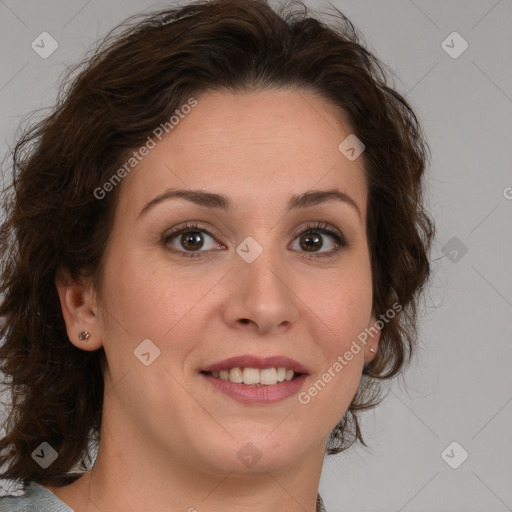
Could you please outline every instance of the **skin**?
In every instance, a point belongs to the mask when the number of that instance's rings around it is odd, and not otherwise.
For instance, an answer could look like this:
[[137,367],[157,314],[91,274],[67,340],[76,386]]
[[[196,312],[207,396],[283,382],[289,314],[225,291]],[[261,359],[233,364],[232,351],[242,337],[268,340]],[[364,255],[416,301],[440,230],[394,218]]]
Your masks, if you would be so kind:
[[[269,512],[278,510],[314,512],[328,434],[345,413],[357,389],[364,364],[372,359],[380,337],[379,333],[307,404],[300,403],[296,395],[271,405],[244,405],[215,390],[198,372],[205,366],[235,355],[287,355],[310,369],[302,391],[308,389],[351,345],[361,331],[373,325],[371,268],[365,228],[367,193],[362,157],[350,162],[337,147],[353,131],[333,105],[305,90],[282,89],[238,94],[216,91],[197,96],[198,105],[154,148],[122,182],[112,233],[105,255],[105,270],[100,291],[95,291],[89,282],[56,281],[70,341],[83,350],[105,349],[108,361],[101,444],[94,468],[68,487],[46,487],[76,511],[121,511],[134,510],[218,512],[227,510]],[[138,218],[139,212],[151,200],[170,188],[200,189],[229,196],[235,206],[231,212],[196,205],[182,199],[163,201]],[[202,257],[190,259],[170,250],[186,252],[179,235],[165,245],[160,238],[171,229],[196,220],[214,235],[203,234]],[[350,244],[329,257],[314,259],[315,254],[330,252],[336,245],[330,235],[319,233],[324,245],[309,253],[300,242],[307,224],[322,221],[342,232]],[[350,195],[361,213],[347,203],[333,201],[287,213],[285,207],[292,194],[335,188]],[[264,249],[255,261],[249,264],[236,253],[237,246],[249,235]],[[146,367],[133,354],[143,339],[150,339],[160,350],[160,356]],[[237,452],[250,441],[262,457],[248,468],[237,457]],[[83,329],[92,334],[87,343],[77,338]]]

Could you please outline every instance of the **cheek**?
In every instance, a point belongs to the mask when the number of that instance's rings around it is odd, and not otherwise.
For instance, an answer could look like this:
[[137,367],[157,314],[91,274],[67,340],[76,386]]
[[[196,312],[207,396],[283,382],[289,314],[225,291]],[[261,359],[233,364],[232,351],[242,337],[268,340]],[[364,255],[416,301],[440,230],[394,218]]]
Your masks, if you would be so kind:
[[322,292],[315,295],[316,306],[312,306],[319,318],[316,326],[324,336],[317,337],[319,347],[323,354],[321,366],[302,396],[300,402],[305,405],[309,404],[315,410],[326,412],[326,404],[330,404],[328,415],[333,426],[338,422],[347,409],[359,385],[364,363],[364,346],[357,337],[367,329],[371,317],[372,299],[371,273],[368,266],[361,265],[357,268],[352,268],[350,272],[339,272],[337,278],[327,282]]
[[123,328],[134,337],[145,337],[158,336],[170,329],[178,318],[183,315],[187,297],[191,293],[180,286],[178,276],[172,278],[147,258],[136,253],[118,251],[117,254],[112,254],[105,267],[104,282],[104,295],[105,303],[109,305],[110,318],[108,323],[116,323],[115,328]]
[[[144,340],[150,340],[157,348],[158,358],[152,368],[159,367],[173,368],[180,373],[190,353],[197,348],[207,328],[208,315],[215,309],[211,302],[212,293],[219,276],[212,273],[197,275],[190,271],[187,275],[161,260],[151,259],[146,252],[141,253],[137,251],[118,251],[108,259],[104,274],[104,302],[108,307],[104,329],[104,345],[113,381],[119,379],[129,370],[144,379],[145,385],[158,387],[156,373],[143,373],[146,369],[134,356]],[[168,374],[163,374],[164,381],[169,378]]]
[[324,293],[315,295],[316,304],[311,306],[319,318],[315,326],[318,330],[317,345],[322,354],[322,362],[306,387],[299,397],[299,402],[311,413],[312,429],[315,417],[323,416],[331,429],[338,423],[348,408],[359,386],[364,363],[364,346],[357,338],[367,328],[371,317],[372,301],[371,279],[366,275],[353,273],[343,278],[339,277],[338,284],[332,283],[323,290]]
[[[178,275],[171,281],[161,267],[151,263],[148,258],[129,251],[119,251],[111,254],[105,266],[103,286],[103,302],[108,306],[103,317],[104,348],[108,362],[108,373],[109,385],[119,391],[119,401],[123,403],[127,410],[139,410],[147,406],[147,396],[167,404],[169,393],[173,392],[176,397],[180,396],[179,389],[172,377],[164,370],[174,365],[179,366],[192,346],[185,339],[180,343],[174,341],[181,338],[193,305],[200,298],[199,290],[182,289]],[[149,353],[149,365],[145,366],[142,354]],[[169,343],[172,339],[172,350],[169,350]],[[168,389],[166,393],[162,395],[162,389]],[[116,382],[123,382],[122,386],[118,386]]]
[[316,295],[317,304],[316,309],[319,315],[329,328],[327,339],[331,341],[331,350],[341,350],[369,325],[372,308],[372,290],[371,273],[368,265],[361,265],[357,267],[348,268],[341,271],[324,285],[322,289]]

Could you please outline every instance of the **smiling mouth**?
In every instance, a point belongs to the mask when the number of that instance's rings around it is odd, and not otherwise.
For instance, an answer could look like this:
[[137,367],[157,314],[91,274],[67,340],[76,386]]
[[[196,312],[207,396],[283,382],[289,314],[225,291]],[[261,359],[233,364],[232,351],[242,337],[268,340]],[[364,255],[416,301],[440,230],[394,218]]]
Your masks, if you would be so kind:
[[272,386],[284,382],[293,380],[303,374],[298,373],[291,369],[283,367],[277,367],[261,369],[248,367],[244,368],[236,367],[231,369],[209,372],[201,371],[202,374],[218,379],[251,386]]

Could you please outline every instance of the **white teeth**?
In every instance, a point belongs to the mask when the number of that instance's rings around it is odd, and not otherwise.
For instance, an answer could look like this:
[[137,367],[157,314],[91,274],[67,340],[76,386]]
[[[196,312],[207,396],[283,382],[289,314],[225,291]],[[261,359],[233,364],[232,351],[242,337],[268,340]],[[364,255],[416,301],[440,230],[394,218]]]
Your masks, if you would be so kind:
[[229,370],[222,370],[210,373],[212,376],[224,380],[229,380],[235,383],[242,383],[246,385],[274,385],[280,382],[292,380],[295,372],[291,369],[287,369],[283,367],[261,369],[253,368],[241,368],[237,367]]
[[242,383],[243,381],[243,372],[241,368],[234,368],[230,370],[229,375],[229,380],[236,383]]
[[[267,385],[275,385],[277,382],[277,370],[274,368],[269,368],[267,369],[262,369],[260,372],[260,384]],[[293,370],[292,373],[293,375]]]
[[260,372],[258,369],[254,368],[244,368],[243,371],[243,380],[244,384],[249,385],[256,384],[260,383]]

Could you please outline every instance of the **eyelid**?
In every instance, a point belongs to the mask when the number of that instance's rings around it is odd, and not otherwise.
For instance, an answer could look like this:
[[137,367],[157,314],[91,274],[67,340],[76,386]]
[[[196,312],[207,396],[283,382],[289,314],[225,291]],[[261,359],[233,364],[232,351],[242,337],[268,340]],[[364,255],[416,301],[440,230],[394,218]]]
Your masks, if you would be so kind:
[[[187,221],[176,226],[178,227],[172,227],[165,231],[161,237],[161,242],[165,245],[169,244],[170,239],[175,237],[183,233],[195,231],[205,232],[209,236],[216,240],[218,244],[224,246],[224,244],[218,242],[218,238],[222,237],[212,228],[207,226],[199,221]],[[210,251],[197,251],[196,253],[202,252],[203,254]],[[178,252],[182,253],[188,251],[178,251],[174,250],[174,252]],[[193,254],[193,251],[189,251],[187,252]]]
[[302,225],[294,232],[294,239],[301,234],[316,230],[325,232],[331,236],[338,237],[344,243],[348,244],[343,232],[334,226],[326,222],[320,221],[306,222],[306,226]]

